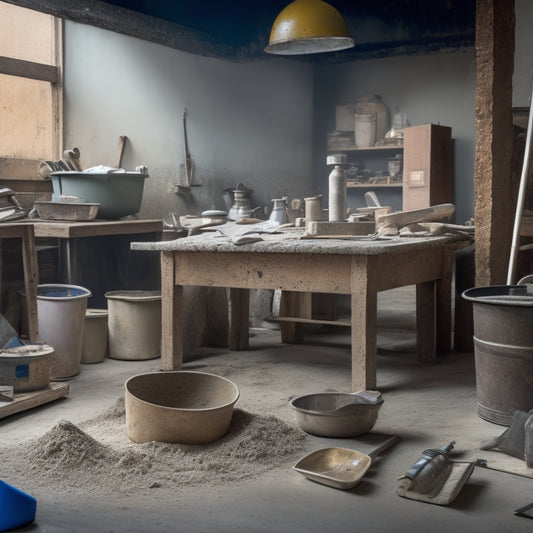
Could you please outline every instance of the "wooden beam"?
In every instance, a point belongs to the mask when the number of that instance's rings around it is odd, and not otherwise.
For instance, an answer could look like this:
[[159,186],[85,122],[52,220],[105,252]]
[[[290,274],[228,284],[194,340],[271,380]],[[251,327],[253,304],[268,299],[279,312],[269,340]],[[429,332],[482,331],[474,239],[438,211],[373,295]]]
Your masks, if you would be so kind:
[[59,79],[57,66],[49,65],[13,58],[0,56],[0,73],[13,76],[18,76],[53,83],[57,83]]
[[476,264],[476,285],[505,284],[512,234],[513,215],[516,205],[516,197],[511,193],[512,157],[513,148],[512,137],[512,79],[514,63],[515,21],[514,0],[476,0],[476,81],[475,104],[477,142],[476,147],[474,184],[475,188]]

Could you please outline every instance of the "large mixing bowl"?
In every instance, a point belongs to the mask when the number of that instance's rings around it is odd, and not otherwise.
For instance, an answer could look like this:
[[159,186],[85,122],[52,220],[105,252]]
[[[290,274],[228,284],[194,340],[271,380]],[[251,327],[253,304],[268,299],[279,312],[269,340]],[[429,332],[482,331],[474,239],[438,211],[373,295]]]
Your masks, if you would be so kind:
[[135,214],[140,210],[143,194],[145,178],[149,178],[148,174],[137,172],[124,172],[98,173],[67,171],[59,171],[50,174],[54,194],[58,196],[64,195],[78,197],[80,202],[100,204],[97,215],[99,219],[117,219]]
[[291,404],[295,412],[297,423],[305,432],[316,435],[326,437],[349,438],[365,434],[371,431],[377,421],[378,413],[383,403],[383,399],[380,393],[376,391],[361,391],[354,393],[320,393],[301,396],[292,399]]
[[135,375],[125,382],[125,402],[127,433],[129,438],[134,442],[141,443],[154,441],[190,444],[205,444],[216,440],[226,433],[231,422],[234,405],[239,397],[239,388],[228,379],[212,374],[188,371],[177,371],[173,372],[158,372]]

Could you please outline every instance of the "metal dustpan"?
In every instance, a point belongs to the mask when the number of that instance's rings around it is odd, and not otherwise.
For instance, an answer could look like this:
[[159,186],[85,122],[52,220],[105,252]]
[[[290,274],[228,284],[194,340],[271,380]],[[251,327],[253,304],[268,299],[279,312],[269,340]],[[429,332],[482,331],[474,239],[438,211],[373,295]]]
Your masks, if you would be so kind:
[[382,452],[400,440],[400,436],[393,436],[367,454],[355,450],[336,447],[321,449],[310,454],[299,461],[293,468],[295,470],[311,480],[337,489],[348,490],[356,486],[370,467],[374,458]]

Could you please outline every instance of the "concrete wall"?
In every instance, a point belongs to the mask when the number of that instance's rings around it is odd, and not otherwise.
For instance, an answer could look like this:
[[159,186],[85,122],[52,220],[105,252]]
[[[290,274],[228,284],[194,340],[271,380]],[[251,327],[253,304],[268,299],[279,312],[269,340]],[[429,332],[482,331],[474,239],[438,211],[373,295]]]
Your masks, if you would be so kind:
[[[211,208],[223,208],[222,191],[241,182],[254,189],[253,204],[271,207],[271,199],[286,195],[291,198],[320,193],[327,199],[326,132],[335,129],[335,106],[369,94],[379,94],[392,113],[397,110],[406,113],[412,125],[431,122],[451,126],[455,152],[455,185],[456,221],[460,224],[473,215],[474,194],[473,187],[475,141],[474,99],[475,79],[474,49],[356,61],[348,64],[316,66],[284,58],[242,63],[202,57],[93,27],[66,21],[65,29],[65,146],[80,146],[83,165],[116,164],[118,135],[128,135],[129,141],[122,166],[132,171],[140,163],[148,166],[151,178],[146,181],[141,217],[163,217],[169,213],[188,214]],[[516,0],[517,22],[513,106],[529,106],[533,69],[530,59],[530,22],[533,18],[533,4],[528,0]],[[203,186],[193,190],[193,199],[189,202],[169,191],[169,182],[177,182],[179,165],[184,161],[182,119],[184,107],[188,110],[187,121],[190,151],[196,167],[196,180]],[[351,197],[362,192],[350,191]]]
[[[474,214],[474,203],[475,119],[474,99],[475,85],[475,52],[473,48],[458,51],[357,61],[347,64],[323,66],[315,68],[315,111],[316,125],[314,141],[315,145],[315,188],[327,195],[327,178],[330,169],[325,166],[326,148],[326,133],[335,129],[335,105],[353,102],[360,96],[379,94],[391,113],[397,110],[406,113],[411,124],[438,123],[452,127],[455,153],[454,174],[456,222],[461,224]],[[513,78],[513,107],[530,107],[533,78],[533,63],[531,59],[533,8],[532,0],[516,0],[516,22],[515,67]],[[387,201],[399,195],[381,189],[378,194]],[[349,195],[354,203],[354,194],[362,197],[363,192],[351,190]]]
[[[286,195],[292,198],[308,194],[312,173],[313,92],[312,65],[281,60],[256,61],[244,64],[202,57],[97,28],[66,21],[65,29],[65,146],[79,146],[84,167],[101,164],[115,166],[117,158],[117,140],[120,135],[128,135],[129,143],[124,154],[123,167],[130,171],[140,164],[148,166],[150,177],[146,182],[140,218],[163,217],[169,213],[196,214],[205,209],[223,208],[222,191],[241,182],[254,190],[253,204],[271,207],[271,199]],[[189,148],[195,167],[196,181],[203,186],[193,189],[193,200],[189,202],[169,191],[168,182],[177,182],[179,165],[184,162],[183,131],[182,118],[186,107]]]

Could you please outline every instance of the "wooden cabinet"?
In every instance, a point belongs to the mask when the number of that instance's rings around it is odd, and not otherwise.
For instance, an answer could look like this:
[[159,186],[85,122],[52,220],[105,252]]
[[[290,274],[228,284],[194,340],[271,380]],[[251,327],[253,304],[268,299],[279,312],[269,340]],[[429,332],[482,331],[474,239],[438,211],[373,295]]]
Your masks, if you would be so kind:
[[450,127],[431,124],[425,124],[406,128],[404,134],[403,210],[411,210],[444,203],[453,203],[454,188],[452,140]]

